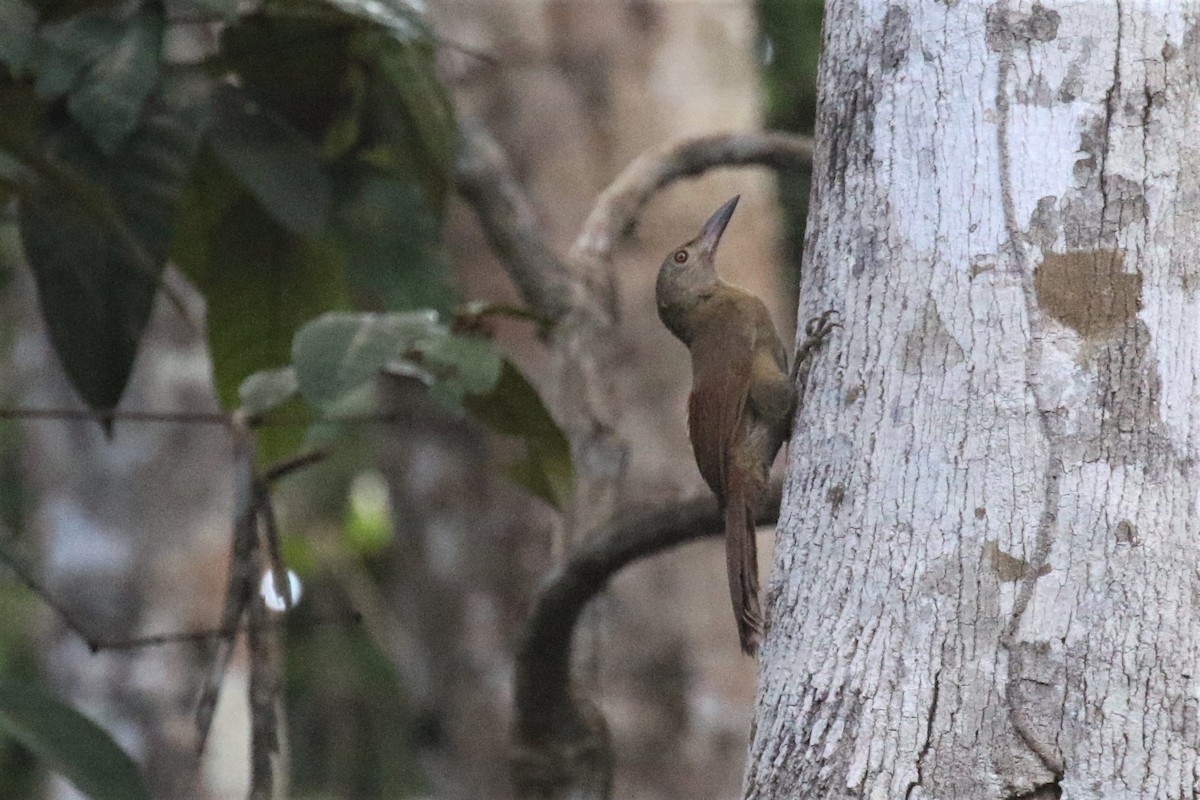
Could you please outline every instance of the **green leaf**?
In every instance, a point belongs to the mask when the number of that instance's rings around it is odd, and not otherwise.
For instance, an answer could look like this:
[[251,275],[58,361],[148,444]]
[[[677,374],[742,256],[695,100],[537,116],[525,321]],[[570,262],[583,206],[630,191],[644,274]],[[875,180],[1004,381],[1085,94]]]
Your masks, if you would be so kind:
[[297,395],[298,387],[295,370],[291,367],[285,367],[257,372],[248,376],[239,387],[238,392],[241,408],[249,414],[257,416],[279,407]]
[[410,179],[389,176],[367,165],[342,163],[335,171],[335,207],[331,233],[346,257],[348,280],[352,288],[370,304],[374,301],[391,310],[426,308],[447,311],[454,306],[455,292],[448,279],[448,271],[439,250],[440,236],[437,222],[427,205],[418,184]]
[[0,5],[0,63],[6,64],[12,72],[19,73],[28,63],[33,52],[33,46],[36,34],[37,13],[34,8],[21,0],[4,0]]
[[545,407],[535,389],[509,361],[505,360],[495,386],[485,393],[467,396],[463,404],[471,415],[497,433],[518,437],[526,443],[526,456],[507,468],[506,475],[523,488],[561,510],[569,500],[573,489],[573,472],[569,442]]
[[238,405],[238,387],[252,373],[290,362],[292,336],[302,323],[325,311],[347,306],[341,260],[329,248],[292,234],[267,215],[212,154],[202,152],[184,199],[172,252],[175,261],[202,292],[208,304],[208,336],[218,397],[229,408]]
[[258,201],[264,210],[288,230],[300,234],[319,234],[330,219],[331,187],[319,150],[285,120],[244,93],[230,86],[221,86],[215,96],[211,142],[212,150]]
[[355,18],[378,25],[383,28],[398,42],[412,44],[428,42],[432,34],[430,27],[421,14],[402,0],[390,2],[381,2],[377,0],[327,0],[329,4]]
[[149,800],[150,796],[136,765],[105,731],[85,716],[38,688],[27,685],[0,684],[0,730],[13,737],[54,770],[64,776],[81,792],[96,800]]
[[453,164],[456,127],[451,106],[444,87],[437,78],[433,48],[426,42],[421,46],[385,46],[380,49],[378,56],[383,73],[400,93],[406,110],[410,114],[424,150],[433,160],[434,168],[448,176]]
[[38,92],[44,96],[68,95],[68,110],[105,154],[113,154],[138,125],[144,105],[157,83],[164,25],[163,11],[156,2],[144,6],[132,18],[104,13],[81,15],[43,28],[35,66]]
[[0,116],[0,146],[13,161],[24,162],[32,158],[39,149],[36,137],[45,108],[30,85],[13,79],[0,68],[0,108],[3,112]]
[[364,413],[375,409],[375,380],[382,370],[415,378],[426,384],[433,396],[453,408],[463,408],[495,432],[520,438],[526,445],[526,456],[508,468],[508,476],[528,491],[561,509],[570,497],[574,483],[569,442],[545,408],[537,392],[512,364],[499,357],[490,342],[478,337],[451,334],[430,311],[386,314],[327,314],[305,325],[297,334],[293,347],[293,364],[302,396],[325,415],[326,421],[314,424],[307,441],[311,445],[337,434],[339,427],[328,420],[344,414]]
[[354,105],[355,90],[346,77],[351,64],[348,48],[352,27],[343,20],[279,15],[270,12],[285,9],[296,11],[306,8],[321,11],[321,5],[290,2],[286,4],[269,4],[264,11],[243,17],[223,32],[218,64],[222,71],[234,75],[244,91],[284,119],[312,142],[324,142],[328,130]]
[[430,206],[440,213],[447,194],[455,150],[456,127],[448,95],[437,77],[433,50],[428,41],[416,42],[399,41],[381,31],[366,31],[355,39],[355,50],[363,60],[368,76],[361,141],[362,156],[379,169],[420,180]]
[[301,393],[309,403],[320,409],[328,409],[373,386],[380,371],[392,362],[402,360],[422,339],[446,334],[433,312],[407,312],[386,314],[330,313],[306,324],[296,334],[292,350],[292,357]]
[[107,159],[76,125],[70,124],[45,142],[50,156],[36,165],[40,179],[22,194],[18,219],[25,251],[36,282],[41,309],[55,349],[74,387],[93,409],[115,408],[128,380],[164,264],[179,199],[204,122],[203,105],[208,85],[195,76],[182,76],[166,83],[149,105],[141,128]]
[[429,337],[414,344],[412,350],[405,358],[431,371],[436,378],[431,388],[434,397],[452,407],[459,407],[467,394],[482,395],[491,391],[500,377],[502,361],[488,341],[482,338],[447,335]]

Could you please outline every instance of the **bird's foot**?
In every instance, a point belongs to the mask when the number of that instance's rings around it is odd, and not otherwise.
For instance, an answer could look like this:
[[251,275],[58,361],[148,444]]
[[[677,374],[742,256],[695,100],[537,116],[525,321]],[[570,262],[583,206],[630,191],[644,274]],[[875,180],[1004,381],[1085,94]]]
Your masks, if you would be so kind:
[[835,328],[843,327],[840,323],[833,319],[837,314],[836,310],[830,309],[817,316],[809,319],[805,327],[806,338],[797,349],[793,364],[793,372],[799,369],[800,365],[819,347]]

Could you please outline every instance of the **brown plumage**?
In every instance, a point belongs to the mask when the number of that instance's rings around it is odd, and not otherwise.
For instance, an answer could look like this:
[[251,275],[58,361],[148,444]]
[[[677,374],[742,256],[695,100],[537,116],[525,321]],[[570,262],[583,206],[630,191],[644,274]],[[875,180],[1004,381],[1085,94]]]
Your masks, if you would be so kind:
[[[764,304],[757,297],[720,279],[715,270],[715,250],[739,200],[736,196],[713,214],[696,238],[674,250],[663,263],[657,276],[656,297],[659,316],[668,329],[688,347],[692,360],[693,384],[688,403],[688,432],[700,473],[716,496],[724,516],[729,587],[741,647],[746,654],[755,655],[764,628],[759,596],[754,520],[765,494],[769,469],[782,443],[788,438],[797,399],[794,374],[789,374],[786,353]],[[825,315],[816,327],[811,323],[804,353],[826,336],[833,325]]]

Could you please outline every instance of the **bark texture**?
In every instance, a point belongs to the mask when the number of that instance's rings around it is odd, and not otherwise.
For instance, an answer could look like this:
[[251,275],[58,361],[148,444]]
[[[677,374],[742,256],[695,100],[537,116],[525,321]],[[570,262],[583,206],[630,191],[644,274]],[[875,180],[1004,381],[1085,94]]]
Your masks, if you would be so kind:
[[1193,18],[1173,4],[832,2],[827,5],[814,178],[800,318],[834,304],[846,329],[818,356],[793,442],[768,605],[768,626],[745,796],[756,798],[1181,798],[1197,796],[1200,720],[1200,525],[1195,518],[1200,377],[1195,220],[1200,209],[1200,33]]

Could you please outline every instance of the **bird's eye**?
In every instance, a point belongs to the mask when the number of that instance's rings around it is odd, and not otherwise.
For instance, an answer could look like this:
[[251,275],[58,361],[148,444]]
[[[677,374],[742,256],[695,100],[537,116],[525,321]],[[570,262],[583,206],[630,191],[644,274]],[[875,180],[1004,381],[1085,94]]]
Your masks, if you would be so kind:
[[685,263],[688,259],[688,254],[686,250],[681,249],[675,252],[673,259],[676,263],[681,264]]

